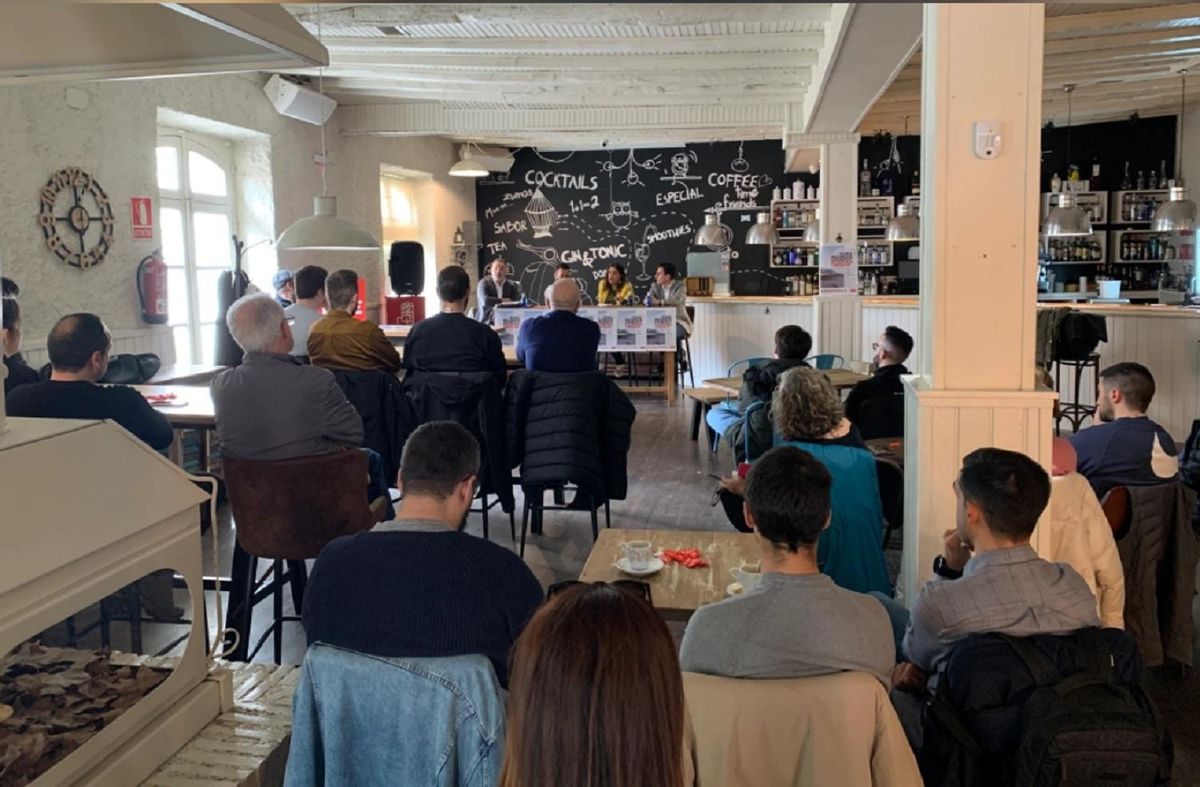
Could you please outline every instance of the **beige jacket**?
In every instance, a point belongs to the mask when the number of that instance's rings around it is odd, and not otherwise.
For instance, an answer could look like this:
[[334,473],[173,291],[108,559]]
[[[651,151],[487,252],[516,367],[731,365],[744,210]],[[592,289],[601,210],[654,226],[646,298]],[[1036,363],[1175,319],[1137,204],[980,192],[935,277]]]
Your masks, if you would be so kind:
[[876,677],[856,671],[785,680],[756,680],[734,679],[684,672],[684,687],[693,739],[697,786],[705,787],[920,787],[922,782],[914,756],[885,690]]
[[1124,629],[1125,586],[1124,573],[1113,535],[1096,495],[1085,478],[1077,472],[1052,478],[1050,503],[1049,532],[1035,535],[1039,556],[1048,561],[1067,563],[1081,575],[1097,598],[1098,613],[1103,626]]

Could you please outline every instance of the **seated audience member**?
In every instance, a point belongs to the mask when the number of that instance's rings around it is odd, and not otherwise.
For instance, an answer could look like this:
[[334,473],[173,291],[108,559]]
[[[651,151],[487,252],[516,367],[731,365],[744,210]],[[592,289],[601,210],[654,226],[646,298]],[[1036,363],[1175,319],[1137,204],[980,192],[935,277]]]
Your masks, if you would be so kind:
[[476,493],[480,460],[479,446],[470,433],[458,423],[442,421],[426,423],[413,432],[404,446],[399,481],[403,497],[395,520],[377,525],[372,531],[339,538],[324,547],[317,559],[303,597],[303,623],[309,644],[319,642],[384,657],[432,657],[474,654],[488,656],[502,684],[507,685],[508,655],[519,633],[542,600],[542,588],[525,563],[510,550],[463,532],[468,509]]
[[755,462],[746,480],[744,511],[746,522],[757,534],[761,555],[762,587],[698,609],[688,623],[679,654],[683,670],[739,678],[793,678],[849,670],[868,672],[889,688],[895,658],[894,643],[887,613],[869,596],[840,588],[819,572],[817,542],[831,521],[830,474],[821,463],[797,447],[776,447]]
[[477,321],[491,324],[494,308],[501,303],[514,303],[521,300],[523,296],[520,284],[507,278],[508,265],[503,259],[498,257],[492,261],[489,270],[490,275],[480,280],[477,286],[476,300],[477,304]]
[[572,278],[572,271],[570,265],[564,262],[565,263],[559,263],[556,268],[554,274],[554,281],[556,282],[560,280]]
[[598,287],[597,304],[602,305],[624,305],[635,301],[636,297],[632,285],[627,279],[624,267],[616,262],[608,266],[604,278],[600,280]]
[[943,554],[933,561],[936,577],[926,584],[912,604],[911,615],[893,600],[884,600],[897,631],[905,623],[899,663],[892,679],[896,689],[923,691],[928,677],[939,669],[955,643],[975,633],[997,632],[1018,637],[1045,634],[1060,635],[1099,625],[1096,598],[1080,575],[1068,565],[1041,560],[1029,543],[1037,521],[1050,499],[1051,483],[1043,468],[1023,454],[996,448],[982,448],[967,454],[954,486],[957,502],[957,528],[945,531]]
[[1161,426],[1147,417],[1146,412],[1155,394],[1155,382],[1149,370],[1139,363],[1126,362],[1109,366],[1100,372],[1099,389],[1096,414],[1100,422],[1073,435],[1070,440],[1078,456],[1078,470],[1089,481],[1099,498],[1103,498],[1115,486],[1146,486],[1166,483],[1178,477],[1179,464],[1174,440]]
[[272,282],[275,290],[274,300],[283,308],[286,308],[294,303],[295,299],[295,292],[294,275],[292,271],[285,269],[279,269],[273,276]]
[[20,354],[21,338],[21,316],[20,307],[16,299],[5,297],[0,305],[0,312],[2,312],[2,328],[0,328],[0,346],[7,375],[4,381],[4,395],[6,396],[19,386],[39,382],[39,373],[25,363]]
[[[722,405],[710,409],[706,417],[708,425],[716,432],[728,438],[738,461],[750,461],[770,448],[772,443],[772,429],[769,404],[779,378],[786,371],[794,367],[808,365],[804,360],[811,353],[812,337],[802,327],[789,325],[777,329],[774,338],[774,360],[761,366],[750,366],[744,373],[737,403]],[[755,402],[764,402],[766,406],[756,410],[747,417],[744,412]],[[749,431],[750,457],[745,456],[745,439]]]
[[19,297],[20,293],[19,285],[13,280],[7,277],[0,277],[0,297],[14,299]]
[[290,355],[294,339],[285,312],[270,295],[258,293],[244,296],[231,305],[225,318],[231,334],[245,354],[242,365],[222,371],[210,384],[222,452],[236,459],[273,461],[328,453],[363,445],[363,422],[327,369],[313,367]]
[[597,370],[597,352],[600,339],[600,328],[596,322],[577,315],[581,300],[581,293],[574,279],[561,279],[547,288],[546,298],[552,310],[547,313],[524,321],[521,325],[517,341],[517,358],[530,370],[543,372],[572,373]]
[[52,369],[51,379],[21,386],[6,398],[8,414],[15,417],[79,419],[111,419],[156,450],[165,450],[173,441],[173,430],[166,418],[152,407],[138,391],[125,386],[97,385],[107,371],[112,338],[100,317],[89,313],[76,313],[60,318],[51,331],[46,342]]
[[903,385],[900,377],[910,372],[903,364],[911,353],[914,343],[912,337],[905,331],[895,326],[888,326],[873,345],[875,352],[872,361],[876,368],[871,377],[855,385],[846,398],[845,405],[846,416],[851,422],[858,423],[860,412],[864,404],[872,399],[888,397],[898,394],[903,394]]
[[358,275],[351,270],[338,270],[326,277],[325,288],[329,309],[328,313],[311,327],[308,342],[308,354],[312,365],[353,370],[379,370],[392,375],[401,369],[400,355],[378,326],[372,322],[355,320],[353,314],[362,306],[358,302]]
[[312,326],[322,318],[321,310],[328,307],[325,291],[327,272],[323,267],[312,265],[301,267],[295,274],[294,285],[295,303],[285,307],[284,312],[289,322],[293,339],[293,347],[289,354],[306,357],[309,334]]
[[[797,367],[783,373],[772,398],[772,419],[781,440],[809,453],[826,466],[832,478],[832,516],[830,526],[818,543],[818,561],[823,572],[841,587],[860,592],[875,591],[890,594],[891,587],[880,543],[884,523],[874,457],[865,447],[854,428],[844,416],[840,397],[825,375],[811,368]],[[728,479],[722,482],[727,491],[742,496],[745,484],[743,479]],[[731,511],[727,503],[727,511],[734,516],[733,525],[746,530],[740,512]]]
[[677,279],[677,269],[673,263],[662,263],[656,268],[655,280],[646,297],[647,306],[674,306],[676,310],[676,331],[677,341],[692,335],[692,324],[686,310],[686,284]]
[[499,335],[491,327],[471,319],[466,314],[470,291],[469,276],[461,266],[451,265],[438,272],[436,286],[441,305],[441,312],[415,324],[406,339],[404,350],[404,367],[408,374],[417,371],[442,372],[491,372],[499,390],[503,390],[506,380],[506,363]]
[[513,650],[504,761],[498,787],[557,787],[561,785],[628,787],[683,787],[694,783],[692,764],[684,749],[686,730],[682,677],[673,641],[664,622],[639,592],[622,584],[570,584],[550,597],[525,628]]

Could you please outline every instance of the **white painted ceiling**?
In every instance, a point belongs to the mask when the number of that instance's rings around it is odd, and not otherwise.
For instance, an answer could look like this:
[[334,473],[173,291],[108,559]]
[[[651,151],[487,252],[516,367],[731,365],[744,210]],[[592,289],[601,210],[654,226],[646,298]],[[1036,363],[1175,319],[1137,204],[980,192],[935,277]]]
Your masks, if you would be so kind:
[[[311,3],[286,6],[330,51],[330,64],[324,75],[325,90],[345,105],[343,123],[350,122],[358,132],[403,134],[432,133],[490,143],[553,145],[693,141],[728,138],[779,137],[790,105],[801,107],[829,37],[832,6],[828,3],[452,4],[399,4],[325,3]],[[315,69],[291,72],[316,77]]]

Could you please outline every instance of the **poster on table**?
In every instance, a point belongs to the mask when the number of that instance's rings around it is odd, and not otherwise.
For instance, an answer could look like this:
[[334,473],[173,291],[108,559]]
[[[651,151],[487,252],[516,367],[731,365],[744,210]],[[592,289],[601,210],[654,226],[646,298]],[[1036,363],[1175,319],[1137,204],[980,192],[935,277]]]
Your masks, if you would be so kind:
[[[597,308],[581,308],[577,315],[597,322],[601,331],[599,351],[661,351],[674,350],[676,312],[673,307],[638,307],[622,308],[601,307]],[[543,309],[516,308],[499,308],[495,310],[493,323],[500,331],[502,345],[515,346],[522,322],[548,313]]]
[[855,250],[846,244],[825,244],[820,247],[819,266],[819,294],[824,295],[858,295],[858,266]]

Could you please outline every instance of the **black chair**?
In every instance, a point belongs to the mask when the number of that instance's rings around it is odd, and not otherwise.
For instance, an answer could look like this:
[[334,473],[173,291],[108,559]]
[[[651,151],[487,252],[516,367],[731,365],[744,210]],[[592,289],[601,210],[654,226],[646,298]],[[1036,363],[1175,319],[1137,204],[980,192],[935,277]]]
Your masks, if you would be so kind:
[[398,473],[403,445],[416,425],[416,418],[402,388],[401,382],[393,375],[380,370],[349,370],[331,369],[337,383],[362,419],[364,436],[362,446],[378,453],[381,457],[384,476],[390,486],[395,484]]
[[903,519],[904,481],[902,468],[894,462],[876,457],[877,480],[882,508],[886,523],[881,547],[886,550],[889,545],[893,531],[903,532]]
[[855,423],[863,440],[883,438],[903,438],[905,423],[905,400],[903,391],[889,396],[882,396],[869,399],[861,405]]
[[[1065,418],[1072,424],[1072,431],[1077,431],[1084,420],[1095,417],[1100,367],[1099,362],[1099,354],[1092,352],[1084,359],[1075,359],[1063,358],[1055,359],[1055,387],[1059,394],[1059,407],[1055,422],[1056,435],[1061,433],[1061,421]],[[1080,396],[1080,389],[1084,371],[1089,368],[1093,369],[1093,379],[1097,386],[1092,404],[1088,405],[1082,402]],[[1063,367],[1073,371],[1074,378],[1073,387],[1073,398],[1067,400],[1063,394]]]
[[[685,333],[683,337],[677,341],[677,346],[675,370],[678,380],[678,387],[681,389],[685,387],[685,373],[691,383],[691,387],[695,387],[694,371],[690,349],[690,334]],[[686,306],[685,309],[689,320],[692,324],[694,332],[695,309],[691,306]]]

